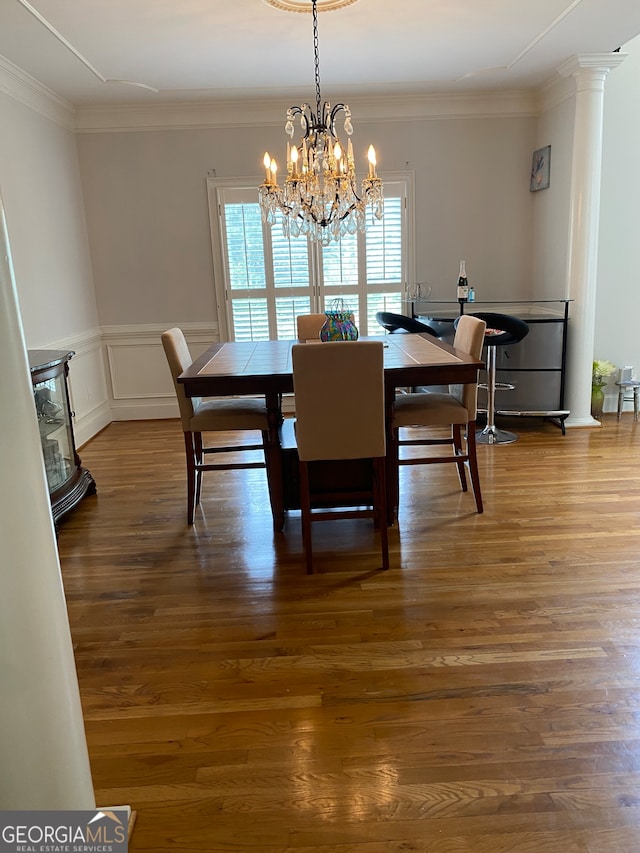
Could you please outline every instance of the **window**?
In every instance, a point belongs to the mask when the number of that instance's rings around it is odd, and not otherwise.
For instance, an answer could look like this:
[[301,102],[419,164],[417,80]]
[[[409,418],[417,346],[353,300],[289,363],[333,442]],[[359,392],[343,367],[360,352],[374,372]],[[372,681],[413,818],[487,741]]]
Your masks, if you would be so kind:
[[353,311],[361,335],[377,334],[380,330],[374,315],[381,310],[401,312],[410,275],[408,269],[409,220],[411,212],[409,202],[410,176],[385,181],[384,215],[382,220],[368,219],[366,232],[346,236],[323,247],[302,237],[286,238],[278,221],[272,228],[263,225],[255,187],[239,187],[210,178],[208,184],[212,241],[221,339],[234,340],[290,339],[296,337],[296,315],[303,313],[323,312],[341,300]]

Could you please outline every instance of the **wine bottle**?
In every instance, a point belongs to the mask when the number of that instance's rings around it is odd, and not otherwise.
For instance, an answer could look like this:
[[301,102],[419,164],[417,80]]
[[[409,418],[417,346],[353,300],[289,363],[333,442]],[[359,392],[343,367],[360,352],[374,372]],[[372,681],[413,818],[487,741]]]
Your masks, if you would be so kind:
[[466,273],[465,260],[460,260],[460,268],[457,286],[457,298],[460,305],[460,313],[462,313],[464,303],[468,301],[469,293],[469,288]]

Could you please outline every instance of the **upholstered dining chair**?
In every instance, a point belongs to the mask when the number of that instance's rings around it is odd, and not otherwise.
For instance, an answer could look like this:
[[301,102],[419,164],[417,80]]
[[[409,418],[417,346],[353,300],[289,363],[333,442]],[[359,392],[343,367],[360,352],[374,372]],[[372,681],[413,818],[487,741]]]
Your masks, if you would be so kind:
[[[467,491],[465,467],[468,467],[478,513],[483,513],[483,506],[477,461],[476,446],[477,383],[451,386],[448,393],[429,392],[401,395],[395,398],[392,426],[393,438],[399,466],[408,465],[438,463],[456,463],[462,491]],[[481,358],[486,325],[482,319],[463,314],[457,322],[454,341],[456,348],[476,358]],[[432,455],[416,457],[402,457],[400,448],[406,445],[445,445],[452,445],[452,455]],[[451,431],[449,437],[400,438],[400,429],[407,427],[436,427],[450,426]]]
[[[231,461],[206,464],[204,460],[206,454],[230,453],[238,451],[264,450],[267,438],[268,423],[266,406],[262,401],[249,398],[231,398],[206,400],[187,397],[184,386],[177,382],[178,376],[188,368],[192,361],[183,332],[178,328],[172,328],[161,334],[162,342],[173,380],[178,402],[185,443],[187,474],[187,518],[189,526],[194,523],[195,508],[200,501],[202,473],[208,471],[266,467],[264,461],[247,462]],[[206,432],[223,432],[228,431],[261,431],[263,442],[256,444],[238,444],[230,446],[204,446],[202,434]]]
[[[383,570],[389,567],[385,460],[386,446],[383,351],[383,341],[335,341],[316,346],[303,343],[292,345],[293,378],[296,407],[295,431],[299,462],[300,496],[303,540],[308,574],[313,572],[312,539],[312,521],[354,518],[373,518],[379,534]],[[369,469],[369,477],[365,485],[359,482],[354,493],[317,486],[313,476],[322,462],[364,459]],[[336,382],[333,392],[326,387],[331,378]]]
[[320,332],[327,319],[326,313],[314,313],[313,314],[299,315],[296,318],[297,332],[297,337],[299,341],[315,340],[319,339]]

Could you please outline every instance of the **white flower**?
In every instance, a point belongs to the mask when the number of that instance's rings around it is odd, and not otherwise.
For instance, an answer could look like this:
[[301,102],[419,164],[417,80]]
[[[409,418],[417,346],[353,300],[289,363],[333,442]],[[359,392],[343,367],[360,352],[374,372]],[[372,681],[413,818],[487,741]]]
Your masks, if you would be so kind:
[[608,377],[615,372],[616,366],[611,361],[605,360],[594,360],[592,367],[592,384],[597,385],[605,385]]

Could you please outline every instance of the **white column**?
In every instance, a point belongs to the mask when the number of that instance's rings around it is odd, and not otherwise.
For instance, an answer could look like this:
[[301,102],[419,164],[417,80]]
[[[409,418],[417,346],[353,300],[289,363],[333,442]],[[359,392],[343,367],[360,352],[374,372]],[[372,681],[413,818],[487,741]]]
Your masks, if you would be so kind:
[[0,198],[0,469],[2,476],[0,502],[0,809],[94,809],[95,803],[66,606],[52,520],[24,340],[12,267],[4,212]]
[[576,91],[570,199],[570,222],[567,279],[567,296],[571,299],[567,362],[567,405],[571,413],[566,422],[566,427],[599,426],[599,421],[593,419],[590,412],[592,362],[594,356],[597,256],[599,224],[604,84],[608,72],[622,62],[627,54],[608,53],[602,54],[575,56],[559,68],[559,73],[575,78]]

